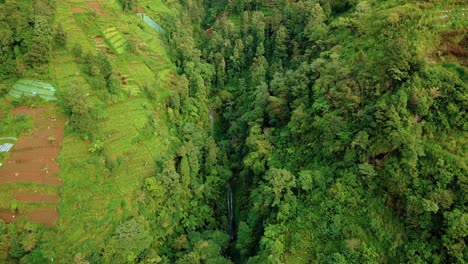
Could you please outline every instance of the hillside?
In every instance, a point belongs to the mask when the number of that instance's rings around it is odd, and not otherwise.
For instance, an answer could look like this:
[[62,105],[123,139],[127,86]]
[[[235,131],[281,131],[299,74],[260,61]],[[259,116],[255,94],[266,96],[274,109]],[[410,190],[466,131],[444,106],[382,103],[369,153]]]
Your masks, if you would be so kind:
[[0,3],[0,263],[424,263],[466,263],[467,259],[466,239],[468,235],[467,190],[468,28],[467,3],[457,0],[407,1],[309,0],[291,1],[131,0],[93,1],[5,0]]

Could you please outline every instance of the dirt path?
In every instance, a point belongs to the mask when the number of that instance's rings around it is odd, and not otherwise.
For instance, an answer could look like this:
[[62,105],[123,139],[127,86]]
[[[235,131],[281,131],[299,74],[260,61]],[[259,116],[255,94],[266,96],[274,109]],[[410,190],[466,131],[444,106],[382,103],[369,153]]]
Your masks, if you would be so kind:
[[77,7],[75,7],[71,9],[72,13],[82,13],[86,11],[85,9]]
[[105,17],[105,14],[102,8],[98,2],[94,1],[92,2],[87,2],[86,4],[96,12],[99,16],[104,17]]
[[[60,166],[55,159],[59,156],[60,146],[64,136],[64,120],[55,115],[56,110],[52,108],[39,108],[19,107],[12,110],[10,114],[32,116],[34,124],[33,129],[18,139],[12,150],[8,159],[0,169],[0,184],[24,182],[27,183],[50,184],[60,186],[62,183],[57,174],[60,170]],[[47,225],[52,225],[58,220],[58,215],[57,210],[53,207],[44,207],[37,210],[23,213],[30,220],[36,222],[41,222]],[[27,202],[54,203],[58,202],[58,196],[38,193],[28,193],[22,192],[13,195],[20,202]],[[14,221],[22,216],[22,212],[13,215],[9,210],[0,211],[0,217],[8,222]]]

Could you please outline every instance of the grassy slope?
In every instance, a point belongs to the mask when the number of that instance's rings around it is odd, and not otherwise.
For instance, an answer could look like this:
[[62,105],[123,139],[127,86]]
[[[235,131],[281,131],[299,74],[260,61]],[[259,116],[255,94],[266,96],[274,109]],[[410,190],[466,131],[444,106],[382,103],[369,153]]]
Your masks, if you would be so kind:
[[[92,38],[109,28],[115,27],[127,41],[131,41],[137,47],[135,52],[124,51],[116,55],[109,55],[115,73],[119,72],[128,75],[129,84],[137,87],[146,84],[160,84],[156,102],[150,102],[141,92],[139,96],[124,99],[119,102],[103,107],[100,121],[97,125],[104,142],[104,156],[114,164],[112,171],[106,167],[105,158],[90,153],[88,149],[91,143],[84,141],[77,134],[67,133],[64,140],[60,160],[62,170],[60,174],[64,184],[60,191],[61,204],[59,205],[60,219],[55,229],[46,233],[43,249],[52,249],[45,254],[68,263],[78,251],[87,254],[95,252],[97,248],[117,225],[127,218],[138,214],[138,194],[143,178],[152,174],[155,168],[154,162],[165,155],[172,139],[167,126],[163,104],[164,94],[163,90],[165,78],[175,67],[169,62],[163,42],[158,34],[148,27],[137,27],[139,20],[135,14],[123,14],[117,5],[111,1],[99,1],[107,17],[103,18],[98,16],[82,1],[57,1],[56,21],[60,21],[68,34],[68,46],[66,50],[55,51],[50,66],[51,75],[58,90],[63,91],[70,88],[73,83],[78,83],[80,88],[89,91],[93,97],[92,89],[81,74],[69,51],[75,43],[81,43],[84,53],[96,50],[96,45]],[[140,143],[134,142],[146,122],[148,114],[156,117],[158,129],[155,136],[142,139]],[[72,14],[72,7],[82,7],[87,13]]]

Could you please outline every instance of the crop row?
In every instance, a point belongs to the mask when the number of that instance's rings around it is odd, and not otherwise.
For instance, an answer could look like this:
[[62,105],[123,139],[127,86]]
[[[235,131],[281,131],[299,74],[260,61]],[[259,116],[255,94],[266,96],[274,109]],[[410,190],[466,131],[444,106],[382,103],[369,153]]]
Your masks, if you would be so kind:
[[123,54],[126,50],[127,42],[120,32],[114,27],[112,27],[107,29],[102,32],[104,37],[106,40],[111,46],[115,51],[118,54]]
[[16,83],[10,91],[10,95],[14,97],[18,98],[22,96],[37,96],[37,95],[46,100],[52,101],[57,99],[54,97],[55,89],[51,84],[39,82],[38,81],[26,80],[21,80]]

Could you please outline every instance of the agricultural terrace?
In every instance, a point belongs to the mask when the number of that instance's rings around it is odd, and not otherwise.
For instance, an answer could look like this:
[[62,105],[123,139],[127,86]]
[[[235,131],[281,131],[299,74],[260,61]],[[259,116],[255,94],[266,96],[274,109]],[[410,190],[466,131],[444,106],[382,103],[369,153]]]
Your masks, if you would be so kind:
[[118,55],[123,54],[126,50],[127,46],[127,42],[120,32],[114,27],[110,27],[102,31],[104,38],[107,42]]

